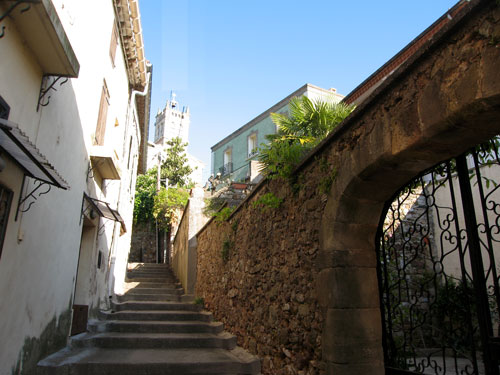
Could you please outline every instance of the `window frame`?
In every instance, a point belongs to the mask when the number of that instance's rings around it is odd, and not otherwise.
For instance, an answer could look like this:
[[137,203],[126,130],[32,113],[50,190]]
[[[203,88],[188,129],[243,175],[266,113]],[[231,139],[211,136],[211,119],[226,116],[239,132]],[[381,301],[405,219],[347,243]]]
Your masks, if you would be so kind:
[[[258,132],[256,131],[252,131],[247,137],[247,157],[250,158],[258,154],[258,150],[257,152],[258,146]],[[250,147],[250,142],[253,138],[254,140],[254,146],[251,150]]]

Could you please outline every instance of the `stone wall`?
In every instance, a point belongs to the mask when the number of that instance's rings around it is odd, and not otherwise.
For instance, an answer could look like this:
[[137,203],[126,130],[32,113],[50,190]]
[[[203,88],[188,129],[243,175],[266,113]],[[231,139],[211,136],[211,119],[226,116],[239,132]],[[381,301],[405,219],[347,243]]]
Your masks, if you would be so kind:
[[[458,15],[383,82],[336,131],[329,136],[300,167],[293,182],[263,181],[226,223],[213,220],[198,233],[198,272],[196,293],[203,298],[217,319],[224,322],[227,330],[237,335],[239,344],[263,359],[263,374],[317,374],[323,371],[330,375],[381,375],[385,373],[382,344],[382,333],[376,264],[375,241],[378,226],[386,201],[410,180],[424,170],[441,161],[457,155],[500,132],[500,83],[498,72],[500,57],[500,9],[494,1],[471,0]],[[267,208],[257,202],[267,192],[283,200],[280,208]]]
[[129,262],[133,262],[156,263],[156,236],[154,224],[136,224],[133,228],[130,251],[129,256]]
[[[198,235],[198,273],[196,294],[204,298],[207,308],[212,311],[217,319],[223,321],[227,329],[238,336],[238,344],[259,355],[263,361],[263,374],[321,374],[325,364],[321,363],[321,336],[324,317],[316,297],[316,271],[314,265],[319,249],[319,233],[320,221],[327,197],[318,187],[325,178],[320,169],[311,168],[303,172],[293,188],[288,182],[278,181],[264,182],[258,190],[228,222],[211,221]],[[278,209],[252,203],[258,202],[260,197],[271,192],[283,201]]]

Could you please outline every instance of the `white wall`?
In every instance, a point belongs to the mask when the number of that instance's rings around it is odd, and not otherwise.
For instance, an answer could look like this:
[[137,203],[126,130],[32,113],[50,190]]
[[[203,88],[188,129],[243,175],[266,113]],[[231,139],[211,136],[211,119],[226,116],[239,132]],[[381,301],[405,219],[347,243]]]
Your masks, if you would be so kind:
[[[36,113],[36,108],[42,72],[31,52],[25,47],[13,24],[7,18],[4,22],[8,27],[5,37],[0,40],[0,53],[2,60],[0,67],[0,94],[11,108],[9,120],[17,123],[71,187],[66,191],[53,187],[49,193],[40,197],[28,212],[21,214],[16,223],[14,219],[22,178],[21,170],[8,159],[6,169],[0,173],[0,183],[11,188],[15,194],[10,213],[6,236],[0,261],[0,317],[0,374],[10,373],[20,358],[25,339],[39,337],[51,320],[68,312],[74,289],[82,228],[80,217],[83,192],[108,202],[113,207],[117,207],[126,224],[128,232],[120,237],[119,224],[105,219],[100,219],[100,225],[106,225],[98,237],[89,261],[90,277],[89,286],[93,289],[89,295],[90,309],[106,307],[110,290],[108,280],[119,290],[124,277],[132,225],[133,200],[140,135],[137,128],[134,111],[129,108],[129,90],[125,64],[120,45],[117,50],[114,68],[111,63],[109,52],[114,13],[111,1],[93,0],[84,2],[52,0],[81,66],[79,77],[68,81],[51,94],[50,104]],[[118,156],[122,177],[121,181],[104,180],[102,188],[91,178],[87,181],[89,155],[96,126],[102,87],[104,78],[109,89],[110,103],[108,111],[105,144]],[[133,139],[130,169],[127,169],[130,135]],[[96,267],[98,250],[103,252],[102,266],[99,271]]]

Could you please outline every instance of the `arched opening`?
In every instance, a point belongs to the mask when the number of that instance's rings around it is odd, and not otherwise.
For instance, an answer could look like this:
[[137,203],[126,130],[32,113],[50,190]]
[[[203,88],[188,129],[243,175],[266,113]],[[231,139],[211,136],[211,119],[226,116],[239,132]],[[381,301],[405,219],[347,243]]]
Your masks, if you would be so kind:
[[[318,284],[317,289],[318,299],[325,310],[325,322],[323,334],[323,358],[327,362],[328,374],[385,374],[382,321],[377,273],[376,238],[379,221],[387,202],[404,186],[423,171],[440,162],[461,154],[471,147],[500,133],[500,110],[497,96],[469,103],[449,116],[419,133],[411,133],[406,130],[412,127],[411,123],[386,123],[379,128],[375,126],[368,137],[359,137],[355,148],[348,154],[342,155],[342,165],[332,187],[322,220]],[[394,145],[394,133],[398,136],[398,144]],[[393,133],[386,137],[387,132]],[[391,141],[385,142],[388,137]]]
[[500,289],[499,285],[500,253],[500,140],[496,137],[461,155],[443,162],[423,173],[401,188],[392,199],[388,200],[379,225],[376,242],[383,336],[384,360],[387,373],[463,374],[499,374],[499,323]]

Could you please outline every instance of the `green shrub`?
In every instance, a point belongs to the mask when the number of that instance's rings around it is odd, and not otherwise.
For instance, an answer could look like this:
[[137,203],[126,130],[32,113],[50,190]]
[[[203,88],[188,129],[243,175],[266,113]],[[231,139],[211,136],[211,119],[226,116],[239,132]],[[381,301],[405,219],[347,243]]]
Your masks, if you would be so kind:
[[233,242],[228,239],[225,239],[222,245],[222,249],[221,254],[223,262],[225,263],[229,260],[230,252],[233,247]]
[[267,193],[263,195],[260,198],[253,202],[252,203],[252,207],[256,208],[260,208],[261,211],[264,212],[271,208],[275,209],[279,208],[281,204],[283,201],[283,199],[277,197],[272,193]]

